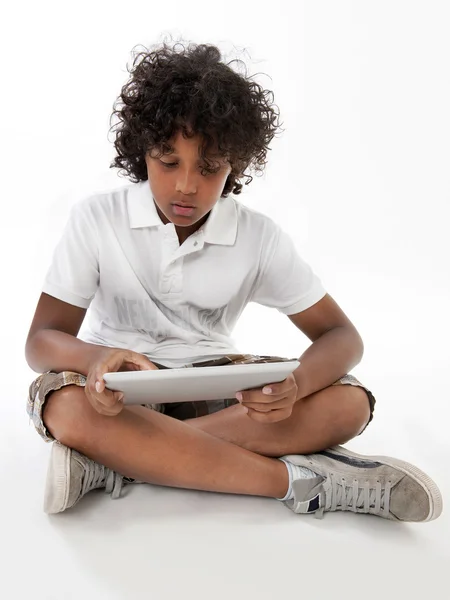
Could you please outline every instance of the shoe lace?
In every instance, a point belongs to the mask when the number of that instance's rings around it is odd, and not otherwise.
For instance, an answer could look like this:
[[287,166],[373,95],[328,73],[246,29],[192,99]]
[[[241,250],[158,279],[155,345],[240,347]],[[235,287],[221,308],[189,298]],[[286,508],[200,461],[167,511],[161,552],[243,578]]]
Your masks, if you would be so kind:
[[105,493],[111,493],[112,500],[120,497],[121,492],[123,485],[123,476],[110,469],[92,461],[89,462],[93,464],[88,464],[86,467],[85,474],[82,485],[82,495],[93,489],[105,487]]
[[329,476],[322,484],[325,494],[325,506],[322,506],[314,515],[318,518],[322,518],[324,511],[348,510],[358,513],[364,513],[388,516],[390,504],[390,495],[392,487],[392,481],[387,481],[383,487],[381,483],[378,479],[373,486],[369,480],[362,482],[355,479],[350,485],[345,478],[338,479],[331,472]]

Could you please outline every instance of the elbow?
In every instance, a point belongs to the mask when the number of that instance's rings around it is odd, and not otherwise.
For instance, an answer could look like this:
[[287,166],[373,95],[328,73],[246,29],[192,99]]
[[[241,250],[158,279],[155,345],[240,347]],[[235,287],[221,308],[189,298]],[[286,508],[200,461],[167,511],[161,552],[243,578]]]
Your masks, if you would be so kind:
[[37,355],[36,350],[33,338],[29,338],[26,343],[25,348],[25,359],[30,369],[37,373],[42,373],[42,371],[39,367],[37,359],[36,361]]
[[355,350],[357,362],[357,364],[361,361],[364,354],[364,343],[361,336],[360,335],[356,329],[354,330],[355,342]]
[[27,343],[25,347],[25,359],[28,366],[35,372],[37,372],[34,364],[33,363],[33,357],[30,345]]
[[348,352],[351,356],[351,358],[354,367],[359,364],[362,359],[364,352],[364,344],[361,336],[355,327],[353,326],[345,326],[341,328],[341,329],[345,336],[345,346]]

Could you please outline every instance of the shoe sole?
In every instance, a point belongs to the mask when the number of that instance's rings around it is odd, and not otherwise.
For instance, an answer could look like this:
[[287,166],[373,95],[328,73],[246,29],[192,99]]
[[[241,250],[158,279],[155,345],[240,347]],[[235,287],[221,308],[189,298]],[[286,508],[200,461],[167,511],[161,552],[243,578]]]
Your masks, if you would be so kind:
[[64,446],[55,441],[52,446],[50,461],[48,468],[45,492],[44,501],[44,512],[48,514],[54,514],[64,511],[67,505],[69,491],[70,471],[71,449]]
[[425,473],[414,465],[396,458],[384,456],[362,455],[349,450],[340,446],[336,446],[329,449],[343,455],[351,457],[356,457],[367,460],[371,460],[379,462],[397,469],[410,477],[422,486],[425,490],[429,499],[430,511],[428,517],[418,522],[427,522],[436,519],[441,515],[443,508],[443,501],[441,493],[435,482]]

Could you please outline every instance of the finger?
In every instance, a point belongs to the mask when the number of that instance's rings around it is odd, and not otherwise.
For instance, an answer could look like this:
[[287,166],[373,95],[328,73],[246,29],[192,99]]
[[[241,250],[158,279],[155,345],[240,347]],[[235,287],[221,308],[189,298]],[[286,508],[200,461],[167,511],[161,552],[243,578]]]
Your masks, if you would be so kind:
[[94,408],[97,412],[103,416],[111,417],[116,416],[122,411],[120,410],[109,409],[98,403],[94,407]]
[[[124,405],[123,406],[123,401],[116,400],[115,405],[106,405],[98,401],[99,400],[94,400],[92,404],[95,410],[101,414],[105,416],[115,416],[120,413],[123,409]],[[121,397],[123,398],[123,394]]]
[[120,396],[123,400],[123,393],[116,391],[105,390],[102,394],[99,395],[98,399],[101,404],[108,409],[115,409],[119,405],[123,405],[123,402],[119,401]]
[[249,409],[248,416],[255,421],[262,423],[273,423],[281,421],[286,419],[290,417],[293,412],[289,409],[284,409],[276,410],[265,413],[260,412]]
[[[275,389],[270,393],[266,393],[260,388],[254,388],[256,389],[241,391],[236,394],[236,398],[240,401],[245,403],[249,403],[253,402],[262,403],[266,404],[275,402],[281,399],[286,397],[289,390],[284,389],[275,391]],[[238,395],[242,396],[241,400]]]
[[113,406],[118,402],[114,394],[119,393],[108,389],[105,387],[104,382],[101,386],[99,382],[94,383],[96,384],[91,384],[89,390],[91,398],[97,402],[108,408]]
[[292,405],[292,401],[285,397],[279,400],[268,403],[264,402],[265,403],[257,402],[249,402],[243,401],[242,405],[257,411],[266,412],[273,410],[276,410],[286,408],[291,405]]
[[126,352],[125,358],[126,362],[131,363],[137,366],[142,370],[159,370],[157,366],[155,365],[148,359],[143,355],[132,351]]
[[104,406],[100,405],[98,407],[98,412],[104,416],[106,416],[111,417],[116,416],[122,412],[123,408],[123,403],[118,402],[114,407],[106,408]]
[[289,377],[281,382],[270,384],[266,384],[260,391],[263,395],[264,398],[269,397],[274,397],[277,399],[281,396],[287,396],[293,389],[297,387],[296,381],[293,377]]
[[101,405],[106,409],[113,408],[117,404],[117,400],[121,392],[117,391],[113,391],[106,388],[103,379],[101,382],[94,379],[86,383],[85,388],[85,392],[92,403],[95,403],[96,406]]
[[102,377],[101,381],[97,379],[94,385],[92,382],[89,386],[89,389],[92,397],[102,404],[107,407],[111,407],[115,405],[120,395],[123,397],[122,392],[118,391],[111,390],[108,388],[106,388],[106,384]]
[[108,370],[102,370],[98,369],[91,380],[87,382],[87,386],[93,397],[99,398],[106,388],[106,384],[103,378],[103,374]]
[[93,396],[100,398],[99,394],[105,393],[106,388],[106,384],[103,378],[103,374],[111,372],[117,372],[120,367],[128,361],[124,360],[122,353],[122,358],[118,361],[109,361],[98,366],[98,367],[93,375],[93,379],[89,383],[89,388]]

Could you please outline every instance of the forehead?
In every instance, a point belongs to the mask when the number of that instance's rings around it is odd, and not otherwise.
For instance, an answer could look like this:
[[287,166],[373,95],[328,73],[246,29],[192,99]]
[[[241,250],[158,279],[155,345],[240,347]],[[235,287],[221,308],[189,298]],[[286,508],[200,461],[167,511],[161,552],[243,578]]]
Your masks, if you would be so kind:
[[[201,147],[202,143],[200,139],[194,140],[193,138],[187,140],[183,138],[182,142],[179,140],[177,141],[171,140],[165,144],[171,149],[168,152],[164,151],[162,147],[158,148],[155,147],[150,150],[150,155],[154,157],[158,155],[161,151],[163,155],[169,155],[173,157],[190,157],[200,159],[201,157]],[[206,157],[211,160],[217,161],[220,163],[229,160],[226,154],[218,151],[217,146],[213,146],[212,149],[208,150]]]
[[[200,155],[202,146],[204,143],[204,138],[198,134],[194,134],[194,136],[189,138],[185,138],[180,130],[179,132],[169,140],[168,144],[175,154],[184,153],[196,153]],[[208,156],[220,157],[216,141],[214,141],[212,147],[208,151]]]

